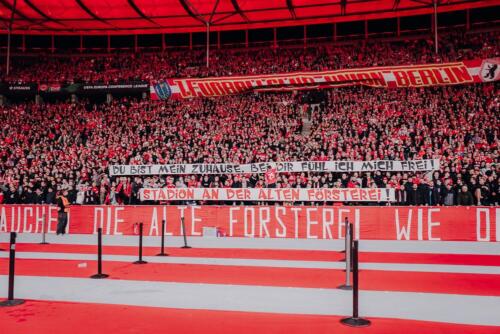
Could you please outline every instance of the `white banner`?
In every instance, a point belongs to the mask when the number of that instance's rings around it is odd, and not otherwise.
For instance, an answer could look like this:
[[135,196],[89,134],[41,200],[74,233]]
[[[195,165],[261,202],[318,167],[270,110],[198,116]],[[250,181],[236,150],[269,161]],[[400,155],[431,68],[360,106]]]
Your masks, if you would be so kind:
[[264,173],[271,169],[275,169],[277,173],[286,172],[363,172],[386,171],[411,172],[420,171],[431,171],[439,169],[440,163],[439,159],[430,159],[426,160],[417,160],[397,161],[385,160],[363,161],[320,161],[298,162],[269,162],[246,164],[176,164],[154,165],[110,165],[109,170],[110,176],[123,175],[162,175],[197,174],[229,174]]
[[394,189],[386,188],[312,188],[308,189],[298,188],[144,188],[140,190],[140,197],[142,201],[189,201],[193,200],[208,201],[279,201],[289,202],[316,201],[358,202],[380,202],[395,201],[395,196]]

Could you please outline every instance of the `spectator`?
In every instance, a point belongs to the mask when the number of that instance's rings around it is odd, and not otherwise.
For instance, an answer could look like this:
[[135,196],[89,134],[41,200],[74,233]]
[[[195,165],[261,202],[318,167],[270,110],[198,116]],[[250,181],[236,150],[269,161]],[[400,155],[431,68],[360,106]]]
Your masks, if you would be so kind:
[[58,210],[58,216],[57,235],[61,235],[60,234],[64,235],[66,231],[66,226],[68,221],[68,217],[69,207],[70,204],[67,198],[68,194],[66,190],[62,191],[58,191],[58,194],[56,199]]
[[97,193],[96,189],[93,187],[87,187],[84,193],[84,204],[87,205],[93,205],[98,204]]
[[417,192],[418,204],[421,205],[430,205],[431,200],[430,195],[430,188],[428,184],[424,181],[421,181],[417,186]]
[[56,196],[55,192],[54,192],[52,187],[49,187],[47,190],[47,192],[45,198],[45,204],[55,204],[56,202]]
[[442,201],[445,206],[451,206],[456,204],[456,199],[455,190],[451,183],[449,183],[444,187],[444,191],[442,191]]
[[405,188],[404,185],[400,184],[402,185],[398,185],[395,190],[395,194],[396,204],[399,205],[406,205],[407,203],[407,193]]
[[418,205],[419,203],[419,195],[418,188],[417,184],[412,184],[410,190],[408,191],[407,198],[407,205]]
[[471,193],[468,190],[468,188],[465,184],[461,189],[457,196],[457,205],[468,206],[473,205],[474,203],[473,197]]
[[434,182],[432,181],[429,182],[428,197],[428,205],[433,206],[439,205],[440,203],[440,187],[439,185],[435,186]]
[[476,189],[476,196],[478,205],[488,205],[490,204],[490,200],[491,192],[488,185],[485,182],[484,178],[479,178],[479,184],[477,188]]

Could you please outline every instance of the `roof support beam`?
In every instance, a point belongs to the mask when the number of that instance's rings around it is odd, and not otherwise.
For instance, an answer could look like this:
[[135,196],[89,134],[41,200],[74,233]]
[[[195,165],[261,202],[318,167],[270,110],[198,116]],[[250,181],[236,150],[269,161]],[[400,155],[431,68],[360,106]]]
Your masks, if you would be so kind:
[[433,20],[434,36],[435,50],[435,52],[437,55],[439,50],[438,45],[438,17],[437,9],[439,0],[434,0],[433,6],[434,8]]
[[241,9],[237,0],[231,0],[231,2],[237,13],[242,17],[245,22],[249,22],[249,20],[247,16],[245,14]]
[[34,24],[39,24],[48,28],[42,23],[46,21],[40,21],[29,17],[23,13],[18,9],[11,5],[8,1],[4,0],[0,0],[0,3],[14,14],[25,20]]
[[136,13],[142,18],[152,23],[157,26],[161,26],[146,15],[140,10],[133,0],[128,0],[128,3],[131,8],[133,8]]
[[185,10],[190,16],[199,21],[204,25],[206,25],[207,21],[201,16],[197,13],[195,8],[190,4],[189,0],[179,0],[180,3]]
[[89,15],[95,19],[101,22],[111,26],[115,28],[114,26],[102,18],[98,16],[87,7],[82,1],[83,0],[75,0],[78,5]]
[[221,22],[233,16],[238,14],[237,12],[233,12],[233,13],[228,14],[224,16],[220,17],[212,22],[212,24],[217,24],[215,23]]
[[[29,30],[29,33],[38,34],[63,33],[76,34],[88,31],[92,33],[98,33],[113,30],[108,24],[113,24],[115,20],[125,20],[129,19],[140,21],[137,25],[123,28],[115,27],[111,34],[123,32],[135,33],[139,31],[164,32],[171,28],[180,31],[187,32],[191,30],[204,31],[206,24],[200,24],[199,19],[193,20],[185,10],[175,14],[170,13],[161,15],[144,11],[145,15],[157,20],[162,20],[161,29],[140,18],[136,12],[126,5],[131,13],[125,17],[108,17],[107,12],[102,13],[93,7],[95,0],[82,0],[78,2],[87,4],[96,16],[100,16],[107,24],[103,24],[80,10],[81,18],[65,18],[64,14],[56,17],[43,6],[41,0],[18,0],[14,13],[15,17],[13,32],[22,33]],[[226,9],[221,11],[218,7],[210,23],[212,30],[236,29],[234,25],[240,25],[245,23],[242,18],[247,13],[251,19],[252,27],[263,26],[269,26],[273,23],[288,25],[291,19],[290,14],[286,15],[286,11],[289,11],[286,1],[282,1],[279,7],[273,9],[279,10],[285,13],[284,17],[271,17],[267,19],[259,19],[257,13],[264,12],[270,10],[265,8],[249,9],[243,6],[239,8],[243,3],[236,0],[230,1],[237,6],[239,12],[233,8]],[[354,12],[346,10],[342,20],[362,20],[364,15],[372,19],[379,13],[384,17],[393,17],[411,15],[415,12],[432,14],[433,0],[387,0],[390,7],[374,8],[368,5],[365,12]],[[335,0],[307,5],[291,0],[294,9],[299,19],[304,20],[302,24],[311,24],[313,19],[318,19],[318,22],[330,22],[339,16],[341,7],[347,7],[354,3],[358,6],[362,3],[373,4],[377,0]],[[445,10],[465,10],[469,8],[492,8],[483,0],[438,0],[438,11]],[[0,19],[0,26],[5,25],[4,29],[6,33],[10,14],[14,0],[0,0],[0,9],[4,10],[4,15]],[[61,26],[54,24],[31,8],[25,10],[19,4],[24,1],[39,7],[45,15],[65,25]],[[207,21],[211,15],[215,0],[209,8],[205,7],[202,12],[200,7],[196,7],[197,11],[190,10],[196,16]],[[317,14],[311,13],[304,17],[298,15],[303,8],[317,8]],[[327,4],[332,8],[336,7],[335,14],[320,9]],[[141,7],[139,0],[127,0]],[[199,4],[193,0],[182,1],[189,6],[189,1],[193,4]],[[392,10],[393,4],[399,4],[396,10]],[[171,23],[166,19],[174,18],[175,22]],[[175,5],[180,7],[180,3],[176,1]],[[180,18],[189,19],[181,22]],[[84,22],[81,26],[76,22]],[[74,2],[72,6],[78,6]],[[403,7],[404,3],[408,4]]]
[[67,26],[66,25],[59,21],[51,17],[44,12],[32,3],[31,0],[24,0],[25,3],[33,10],[43,17],[48,21],[53,22],[60,25],[65,26]]
[[12,27],[14,22],[17,0],[14,0],[13,5],[11,12],[11,15],[8,27],[7,46],[6,67],[6,76],[8,76],[10,72],[10,59],[11,43],[11,39]]
[[340,2],[341,10],[341,14],[342,16],[346,15],[346,10],[347,0],[341,0]]
[[[32,27],[34,25],[45,25],[43,24],[49,21],[45,19],[40,19],[38,20],[31,20],[29,24],[23,25],[18,24],[16,27],[16,30],[24,30],[28,29],[29,30],[33,30]],[[54,30],[55,29],[46,30],[48,33],[50,30],[50,32]],[[60,29],[63,30],[67,30],[65,29]]]
[[433,1],[431,0],[410,0],[413,2],[420,3],[426,5],[431,6],[433,5]]
[[293,0],[288,0],[286,1],[288,9],[289,10],[291,15],[293,19],[296,19],[296,15],[295,10],[293,4]]
[[212,24],[212,22],[213,16],[214,16],[219,4],[220,0],[216,0],[216,2],[212,11],[210,17],[208,21],[208,23]]

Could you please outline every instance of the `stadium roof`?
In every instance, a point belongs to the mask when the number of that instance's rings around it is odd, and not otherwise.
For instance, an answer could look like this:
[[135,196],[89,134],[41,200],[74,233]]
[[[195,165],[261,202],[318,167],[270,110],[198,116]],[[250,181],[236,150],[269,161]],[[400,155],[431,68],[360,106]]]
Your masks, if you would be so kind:
[[[3,24],[2,28],[5,32],[14,13],[12,31],[16,33],[47,34],[121,34],[205,31],[208,21],[212,30],[229,30],[328,23],[424,14],[433,13],[433,0],[270,0],[0,0],[0,19]],[[459,10],[496,5],[500,4],[500,0],[438,0],[438,12]]]

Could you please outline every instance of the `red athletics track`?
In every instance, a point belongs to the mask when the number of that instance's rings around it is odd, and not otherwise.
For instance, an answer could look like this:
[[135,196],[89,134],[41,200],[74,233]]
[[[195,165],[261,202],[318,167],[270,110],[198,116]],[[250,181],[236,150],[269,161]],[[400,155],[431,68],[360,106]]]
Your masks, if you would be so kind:
[[[125,262],[105,261],[103,265],[105,273],[109,274],[111,279],[193,283],[248,285],[318,288],[335,288],[339,285],[344,283],[345,274],[342,270],[326,269],[260,267],[215,265],[179,264],[150,263],[146,265],[140,266]],[[442,293],[492,296],[500,296],[500,275],[484,274],[438,273],[369,270],[361,270],[360,275],[360,289],[365,290]],[[88,277],[96,272],[96,261],[17,259],[16,264],[16,274],[28,276],[71,277]],[[0,259],[0,274],[5,276],[8,272],[8,258]],[[79,268],[77,264],[85,262],[89,265],[85,268]]]
[[[181,257],[231,258],[252,259],[266,259],[312,261],[338,261],[344,258],[344,254],[334,251],[302,250],[244,249],[200,248],[187,249],[173,248],[166,248],[166,252],[172,256]],[[407,253],[368,252],[360,252],[360,262],[383,263],[429,264],[466,265],[500,266],[500,255],[441,254]],[[96,254],[96,246],[88,245],[53,244],[44,245],[25,243],[18,243],[15,251],[37,252],[75,253]],[[103,253],[111,255],[137,255],[138,250],[136,246],[103,246]],[[159,253],[159,247],[143,247],[143,256],[152,256]],[[8,249],[9,245],[5,243],[0,243],[0,249]]]
[[361,329],[345,327],[339,323],[340,316],[324,316],[279,314],[198,310],[188,310],[115,305],[38,301],[27,301],[24,305],[3,309],[0,313],[0,321],[2,333],[30,334],[115,334],[162,333],[191,334],[195,333],[212,334],[343,334],[357,333],[376,334],[419,334],[423,333],[436,334],[498,334],[499,327],[459,325],[443,323],[379,318],[374,318],[371,327]]

